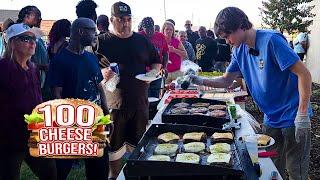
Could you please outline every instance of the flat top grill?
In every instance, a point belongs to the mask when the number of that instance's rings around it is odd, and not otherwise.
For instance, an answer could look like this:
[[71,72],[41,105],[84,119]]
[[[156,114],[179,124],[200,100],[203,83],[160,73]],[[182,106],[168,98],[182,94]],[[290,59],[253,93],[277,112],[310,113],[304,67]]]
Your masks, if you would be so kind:
[[[175,157],[171,157],[170,162],[152,161],[146,160],[154,154],[154,150],[158,143],[157,136],[166,132],[172,132],[181,135],[188,132],[204,132],[209,136],[206,140],[206,147],[214,143],[209,137],[215,132],[228,132],[222,130],[206,127],[183,125],[161,124],[155,125],[154,123],[146,132],[136,148],[128,159],[124,172],[127,177],[148,176],[170,177],[183,176],[222,176],[229,177],[229,179],[258,179],[258,177],[243,143],[235,139],[231,144],[231,161],[229,165],[223,164],[208,165],[206,160],[209,154],[210,153],[204,153],[200,154],[201,159],[199,164],[180,163],[175,161]],[[178,141],[179,148],[178,153],[183,151],[183,141]]]

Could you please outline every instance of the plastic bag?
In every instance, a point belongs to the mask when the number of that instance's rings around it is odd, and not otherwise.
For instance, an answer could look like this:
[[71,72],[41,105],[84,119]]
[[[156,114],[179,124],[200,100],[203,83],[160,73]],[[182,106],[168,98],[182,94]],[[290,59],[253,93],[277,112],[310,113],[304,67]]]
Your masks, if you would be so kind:
[[113,92],[116,88],[117,84],[119,83],[120,79],[119,75],[114,75],[114,76],[104,83],[106,90],[111,91],[109,92]]
[[192,70],[195,72],[198,72],[201,68],[195,63],[189,60],[185,60],[183,61],[182,62],[180,67],[180,71],[184,73],[184,74],[191,69]]

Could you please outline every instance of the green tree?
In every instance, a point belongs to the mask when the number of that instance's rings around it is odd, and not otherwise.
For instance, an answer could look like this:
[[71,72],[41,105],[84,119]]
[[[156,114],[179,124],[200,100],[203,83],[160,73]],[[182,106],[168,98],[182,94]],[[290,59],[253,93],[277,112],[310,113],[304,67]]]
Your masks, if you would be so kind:
[[298,30],[302,31],[306,31],[307,27],[310,26],[313,20],[311,19],[316,15],[310,11],[315,7],[309,3],[314,0],[262,0],[262,7],[258,9],[260,9],[260,13],[263,22],[262,27],[269,27],[273,29],[278,29],[282,34],[285,30],[289,35]]

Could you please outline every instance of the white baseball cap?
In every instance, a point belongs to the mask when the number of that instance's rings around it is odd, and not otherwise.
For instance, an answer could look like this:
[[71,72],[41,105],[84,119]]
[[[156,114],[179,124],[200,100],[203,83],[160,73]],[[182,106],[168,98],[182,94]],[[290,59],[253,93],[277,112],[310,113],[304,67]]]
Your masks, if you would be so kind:
[[9,27],[5,32],[6,33],[5,36],[7,42],[13,37],[17,36],[26,32],[30,32],[34,34],[37,37],[35,38],[39,38],[44,35],[40,29],[35,27],[31,28],[27,25],[23,23],[18,23],[20,24],[14,24]]

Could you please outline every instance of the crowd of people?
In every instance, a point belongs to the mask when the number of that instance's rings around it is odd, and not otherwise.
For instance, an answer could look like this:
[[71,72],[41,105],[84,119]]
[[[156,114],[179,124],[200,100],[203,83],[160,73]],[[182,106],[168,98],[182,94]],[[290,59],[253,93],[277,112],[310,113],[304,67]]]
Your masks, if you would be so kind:
[[[41,22],[41,11],[35,6],[26,6],[20,10],[17,22],[8,20],[5,25],[5,50],[0,63],[0,113],[2,113],[0,131],[0,179],[19,179],[21,162],[25,161],[36,175],[41,179],[66,179],[75,160],[35,158],[29,155],[27,144],[29,133],[23,119],[23,114],[29,114],[36,105],[49,99],[70,98],[77,98],[89,100],[101,106],[105,114],[109,114],[114,124],[114,131],[110,138],[110,145],[105,149],[103,158],[85,159],[86,175],[87,179],[115,179],[120,171],[124,154],[133,150],[145,131],[149,117],[148,97],[160,98],[162,83],[169,83],[184,74],[180,71],[181,62],[187,59],[198,64],[203,71],[217,71],[226,72],[222,77],[212,80],[194,76],[190,76],[194,84],[216,87],[228,87],[236,78],[243,77],[253,98],[265,115],[264,132],[275,138],[276,144],[272,147],[280,154],[274,161],[283,178],[285,167],[291,179],[306,179],[308,172],[310,145],[310,116],[312,112],[309,105],[311,82],[310,73],[300,61],[298,56],[289,46],[282,34],[269,30],[255,30],[243,11],[234,7],[225,8],[219,13],[215,22],[214,32],[201,25],[196,33],[192,29],[192,21],[185,20],[185,31],[175,31],[175,21],[169,18],[160,28],[151,17],[144,17],[139,26],[139,32],[134,32],[132,25],[132,12],[130,6],[123,2],[117,2],[112,5],[110,18],[105,15],[96,16],[97,4],[92,0],[81,0],[76,7],[77,19],[72,22],[62,19],[55,22],[49,34],[47,46],[41,38],[42,34],[38,28]],[[165,78],[150,83],[136,79],[135,75],[147,73],[151,71],[162,73]],[[120,80],[114,91],[108,91],[104,84],[117,74]],[[112,63],[118,63],[119,75],[108,66]],[[109,31],[109,24],[114,28]]]

